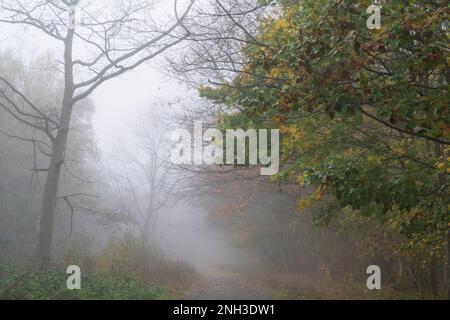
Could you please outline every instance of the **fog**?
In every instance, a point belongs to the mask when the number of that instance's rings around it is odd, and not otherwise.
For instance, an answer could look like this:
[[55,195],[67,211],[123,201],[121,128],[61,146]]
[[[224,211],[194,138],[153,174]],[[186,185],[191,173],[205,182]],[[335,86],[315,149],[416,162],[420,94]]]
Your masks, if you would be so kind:
[[[102,161],[108,163],[111,152],[117,147],[117,140],[126,145],[134,145],[136,138],[134,126],[139,115],[156,106],[172,104],[171,108],[181,112],[185,106],[176,103],[193,97],[197,94],[188,85],[173,78],[165,72],[165,55],[161,55],[150,65],[145,65],[140,69],[113,80],[99,88],[91,97],[96,110],[92,116],[92,122],[94,138]],[[185,261],[201,269],[217,268],[232,265],[238,253],[232,246],[224,233],[208,223],[207,215],[203,209],[192,204],[190,207],[177,207],[160,215],[156,229],[154,241],[160,245],[164,251],[174,259]],[[35,31],[31,35],[23,34],[15,28],[7,27],[13,36],[2,41],[4,47],[12,50],[27,61],[41,55],[54,52],[54,43]],[[155,10],[162,19],[173,15],[173,3],[160,2],[155,5]]]
[[162,214],[159,218],[158,225],[155,233],[157,241],[160,242],[161,247],[167,254],[173,258],[185,261],[197,268],[200,272],[225,271],[232,271],[244,266],[243,257],[243,253],[233,246],[229,236],[216,225],[209,221],[207,212],[201,208],[193,206],[184,206],[173,209],[169,212]]
[[[439,97],[448,85],[448,71],[444,71],[449,52],[440,45],[448,35],[445,28],[423,34],[434,46],[407,29],[394,32],[397,25],[377,37],[378,28],[368,28],[359,4],[337,9],[307,2],[239,0],[122,1],[38,1],[34,7],[31,2],[6,0],[0,3],[0,299],[340,299],[443,298],[449,286],[448,175],[448,111]],[[78,268],[91,289],[65,288],[67,267]],[[442,10],[437,7],[423,9],[424,29],[440,22]],[[197,121],[210,139],[188,141],[172,135],[179,130],[195,137]],[[60,281],[63,289],[34,292],[35,282]],[[383,271],[383,291],[377,277],[371,287],[366,280],[370,270]],[[270,176],[262,175],[276,161],[280,168]],[[405,3],[401,14],[421,7]],[[410,64],[413,58],[423,63],[423,70]],[[339,24],[347,7],[350,21]],[[70,11],[76,12],[72,27]],[[404,42],[412,48],[395,47]],[[100,294],[91,288],[106,288]],[[265,153],[271,164],[261,160]]]

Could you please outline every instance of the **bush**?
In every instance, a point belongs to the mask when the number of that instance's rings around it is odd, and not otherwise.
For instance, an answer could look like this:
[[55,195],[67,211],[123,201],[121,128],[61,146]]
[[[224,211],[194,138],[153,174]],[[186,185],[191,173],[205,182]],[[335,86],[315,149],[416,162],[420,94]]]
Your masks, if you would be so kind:
[[0,299],[5,300],[86,300],[94,299],[99,300],[146,300],[165,299],[169,298],[166,290],[157,286],[144,285],[135,279],[128,277],[112,277],[102,274],[93,274],[82,276],[81,290],[68,290],[66,286],[66,282],[68,275],[62,272],[54,271],[50,271],[46,273],[19,273],[9,270],[4,270],[0,272]]
[[160,251],[148,244],[144,244],[130,234],[125,237],[110,241],[101,252],[96,259],[96,269],[103,273],[113,276],[124,275],[129,275],[143,283],[150,284],[156,284],[174,287],[182,287],[192,282],[196,277],[194,269],[186,263],[171,260],[164,256]]
[[402,292],[388,286],[384,285],[382,290],[367,290],[365,281],[356,281],[350,274],[341,279],[333,279],[327,275],[296,274],[290,273],[283,274],[278,273],[269,275],[257,274],[252,275],[255,281],[259,281],[279,299],[293,300],[318,299],[345,300],[359,299],[372,300],[389,300],[418,299],[419,297],[412,292]]
[[[142,244],[137,238],[131,235],[128,235],[112,240],[96,255],[84,245],[67,251],[64,257],[59,262],[56,268],[63,271],[50,271],[46,273],[20,272],[16,269],[0,267],[0,299],[40,300],[45,299],[57,300],[62,299],[97,299],[101,300],[120,299],[128,300],[143,299],[147,300],[172,298],[182,294],[196,278],[193,268],[186,264],[168,259],[158,250],[151,246]],[[80,266],[82,271],[82,290],[67,290],[66,283],[68,276],[65,272],[67,266],[72,264]]]

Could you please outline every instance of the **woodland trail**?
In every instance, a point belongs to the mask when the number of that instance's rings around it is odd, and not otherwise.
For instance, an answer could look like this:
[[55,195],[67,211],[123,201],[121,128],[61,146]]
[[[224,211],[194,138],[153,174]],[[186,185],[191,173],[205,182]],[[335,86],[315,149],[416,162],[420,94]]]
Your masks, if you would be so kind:
[[198,283],[193,285],[192,289],[186,297],[187,300],[269,300],[274,298],[267,290],[238,273],[212,271],[203,274],[201,279]]

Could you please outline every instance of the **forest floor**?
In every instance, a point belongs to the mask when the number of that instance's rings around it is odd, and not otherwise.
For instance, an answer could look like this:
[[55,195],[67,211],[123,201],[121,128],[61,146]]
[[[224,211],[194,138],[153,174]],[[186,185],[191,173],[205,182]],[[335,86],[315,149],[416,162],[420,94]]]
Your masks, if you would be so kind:
[[265,289],[253,281],[238,273],[225,272],[221,271],[209,271],[202,274],[201,279],[193,285],[191,289],[186,296],[185,299],[190,300],[267,300],[274,299],[273,295]]

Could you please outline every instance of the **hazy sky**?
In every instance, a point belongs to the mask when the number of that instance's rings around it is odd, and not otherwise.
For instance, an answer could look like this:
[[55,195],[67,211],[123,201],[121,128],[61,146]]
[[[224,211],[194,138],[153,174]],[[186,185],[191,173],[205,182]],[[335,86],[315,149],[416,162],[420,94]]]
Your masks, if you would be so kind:
[[[164,55],[155,59],[136,70],[110,82],[100,88],[94,95],[94,101],[97,107],[93,123],[100,147],[104,150],[113,145],[118,138],[126,142],[133,133],[129,129],[136,121],[136,119],[143,108],[150,108],[158,103],[162,103],[173,102],[193,94],[183,84],[159,71],[164,69]],[[174,0],[165,0],[163,1],[158,1],[155,9],[162,19],[173,19],[174,15],[173,8]]]
[[170,79],[148,64],[138,70],[128,74],[118,79],[113,80],[100,88],[93,96],[96,107],[96,112],[94,116],[93,123],[98,142],[103,150],[107,149],[118,139],[125,141],[133,134],[130,129],[143,108],[151,108],[156,104],[174,101],[178,98],[182,98],[189,94],[188,90],[176,80]]

